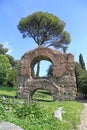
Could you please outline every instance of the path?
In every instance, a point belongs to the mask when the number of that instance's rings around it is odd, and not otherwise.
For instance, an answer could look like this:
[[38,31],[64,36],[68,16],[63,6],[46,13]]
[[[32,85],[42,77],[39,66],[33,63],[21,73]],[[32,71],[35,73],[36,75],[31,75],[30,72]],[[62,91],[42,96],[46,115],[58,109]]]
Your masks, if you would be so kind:
[[87,100],[82,100],[84,101],[81,101],[85,107],[82,113],[81,118],[81,123],[78,127],[78,130],[87,130]]

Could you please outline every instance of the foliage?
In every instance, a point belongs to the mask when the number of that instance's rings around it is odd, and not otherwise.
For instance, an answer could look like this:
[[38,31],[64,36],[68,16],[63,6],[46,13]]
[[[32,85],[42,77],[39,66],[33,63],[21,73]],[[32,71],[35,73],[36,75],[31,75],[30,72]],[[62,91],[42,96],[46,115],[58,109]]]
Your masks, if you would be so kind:
[[[0,121],[8,121],[16,124],[23,128],[25,130],[43,130],[64,130],[69,130],[73,129],[77,130],[77,126],[80,120],[80,114],[79,114],[82,109],[82,105],[80,103],[72,101],[71,102],[67,101],[68,102],[63,101],[59,102],[51,102],[45,103],[47,102],[36,103],[36,102],[31,104],[30,106],[26,106],[23,104],[13,103],[12,100],[8,99],[4,98],[0,98]],[[53,113],[55,109],[59,109],[57,108],[61,106],[62,106],[65,113],[63,113],[63,121],[60,121],[55,118],[54,119]]]
[[[32,39],[34,40],[36,44],[38,44],[39,48],[41,46],[51,47],[51,46],[57,49],[62,48],[64,53],[65,51],[66,53],[66,50],[71,40],[70,41],[70,36],[68,32],[64,30],[65,24],[66,23],[61,20],[56,16],[47,12],[43,12],[39,11],[40,12],[36,12],[26,17],[21,19],[18,25],[18,28],[23,35],[23,38],[28,37],[34,38]],[[39,77],[40,65],[40,61],[38,61],[37,66],[37,71],[36,76]]]
[[76,62],[75,63],[75,70],[76,80],[78,92],[82,93],[87,95],[87,71],[82,68],[80,63]]
[[18,74],[19,65],[20,61],[18,60],[14,60],[14,62],[12,68],[11,67],[8,79],[7,86],[12,87],[16,86],[17,72]]
[[79,62],[81,65],[82,69],[86,70],[85,63],[83,59],[83,57],[81,53],[79,56]]
[[[19,126],[25,130],[70,130],[74,129],[77,130],[77,125],[79,124],[80,120],[80,114],[83,107],[81,103],[74,101],[67,101],[49,102],[32,102],[30,106],[25,106],[24,101],[21,102],[21,100],[12,98],[8,98],[2,97],[0,95],[0,121],[5,121],[13,123]],[[59,108],[59,107],[63,107],[63,109],[64,113],[62,114],[63,120],[61,121],[57,120],[59,119],[54,118],[54,114],[53,114],[55,110]],[[3,95],[7,90],[8,95],[12,95],[14,96],[13,92],[13,88],[3,88],[2,86],[2,90],[0,87],[0,92],[2,91]],[[9,92],[11,93],[8,93]]]
[[0,86],[3,85],[12,87],[16,85],[16,80],[17,70],[19,66],[19,60],[14,60],[13,56],[7,54],[9,50],[9,49],[4,47],[4,45],[0,43]]
[[87,71],[84,71],[83,73],[79,75],[78,79],[79,85],[79,91],[82,93],[87,95]]
[[6,55],[4,55],[0,54],[0,86],[8,86],[12,87],[16,85],[16,81],[17,69],[11,67],[11,65],[9,61],[9,60]]
[[8,48],[5,48],[3,44],[1,42],[0,44],[0,54],[4,54],[3,55],[7,53],[8,52]]
[[21,19],[19,23],[18,28],[23,35],[23,38],[28,37],[32,37],[36,43],[40,46],[47,46],[45,45],[49,46],[52,46],[56,48],[62,48],[67,46],[70,42],[70,36],[68,32],[64,31],[65,23],[56,16],[47,12],[43,12],[39,11],[40,12],[36,12],[26,17]]
[[7,82],[7,86],[12,87],[16,86],[16,79],[17,75],[16,77],[17,73],[17,69],[13,68],[11,69],[10,70]]
[[10,63],[13,67],[14,63],[14,58],[8,54],[9,49],[4,47],[4,46],[1,42],[0,44],[0,54],[5,55],[6,55],[9,60]]
[[13,56],[6,54],[6,55],[8,58],[12,68],[17,68],[18,64],[19,64],[19,60],[15,60]]
[[78,76],[84,71],[83,68],[82,68],[80,63],[76,62],[75,63],[75,67],[76,75]]
[[1,54],[0,57],[0,85],[6,85],[7,83],[8,78],[11,66],[7,57],[6,56]]
[[53,65],[50,65],[47,71],[47,75],[48,77],[52,77],[53,75]]
[[75,73],[76,77],[77,89],[79,89],[79,83],[78,79],[80,74],[82,74],[84,70],[82,68],[80,63],[76,62],[75,63]]
[[14,67],[12,68],[19,69],[20,61],[21,60],[15,60],[14,65]]
[[[15,108],[15,110],[14,114],[19,118],[26,119],[27,118],[42,118],[43,117],[43,113],[41,111],[40,105],[35,102],[33,103],[29,106],[26,106],[24,105],[19,108]],[[44,114],[45,114],[45,113],[44,112]],[[33,114],[33,117],[32,116]],[[29,117],[29,116],[30,116],[31,117]]]

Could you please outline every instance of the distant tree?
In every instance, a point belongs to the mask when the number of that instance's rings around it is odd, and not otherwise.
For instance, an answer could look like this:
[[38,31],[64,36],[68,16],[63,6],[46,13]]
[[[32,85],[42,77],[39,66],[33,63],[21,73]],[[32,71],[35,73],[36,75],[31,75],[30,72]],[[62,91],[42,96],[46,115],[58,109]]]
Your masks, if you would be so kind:
[[17,73],[18,73],[19,65],[20,61],[18,60],[14,60],[14,63],[12,67],[11,65],[11,67],[8,78],[7,85],[7,86],[11,87],[15,87],[16,85]]
[[[68,47],[69,44],[71,40],[70,41],[70,36],[68,32],[64,30],[65,24],[66,23],[62,21],[56,16],[47,12],[43,12],[39,11],[40,12],[36,12],[26,17],[21,19],[18,25],[18,28],[23,35],[23,38],[28,37],[32,37],[35,42],[36,43],[37,43],[39,47],[42,46],[51,47],[51,46],[57,49],[61,48],[63,49],[67,47]],[[39,70],[39,63],[38,65],[38,72]]]
[[8,76],[7,83],[6,85],[10,87],[15,87],[16,85],[16,79],[17,73],[17,69],[13,68],[14,69],[10,69]]
[[87,96],[87,71],[82,68],[80,63],[76,62],[75,63],[75,72],[76,78],[77,88],[78,92],[83,93],[81,94],[86,94]]
[[15,67],[15,61],[13,56],[6,54],[6,55],[8,58],[12,68]]
[[14,68],[17,69],[18,69],[20,64],[20,60],[15,60],[14,64]]
[[83,57],[81,53],[79,56],[79,63],[80,63],[82,68],[85,70],[86,70],[85,63],[83,59]]
[[67,51],[68,47],[63,47],[63,53],[67,53],[65,52]]
[[7,53],[9,49],[4,47],[4,46],[1,42],[0,44],[0,54],[6,54]]
[[7,82],[9,74],[11,67],[11,66],[8,59],[5,55],[0,54],[0,85],[7,85]]
[[15,60],[13,56],[6,54],[6,55],[8,58],[12,68],[18,68],[20,60],[19,62],[19,60]]
[[52,77],[53,75],[53,65],[50,65],[47,71],[47,75],[48,77]]
[[84,94],[87,95],[87,71],[84,71],[84,73],[80,74],[78,78],[79,86],[79,91]]
[[14,57],[8,54],[9,49],[4,47],[4,45],[0,43],[0,85],[5,86],[3,85],[12,87],[16,85],[16,80],[17,70],[19,66],[19,60],[15,60]]
[[82,68],[80,63],[76,62],[75,63],[75,73],[76,77],[77,89],[79,88],[79,80],[78,82],[79,75],[81,75],[84,71]]
[[19,63],[18,64],[19,61],[14,59],[14,57],[8,54],[9,49],[4,47],[4,46],[1,42],[0,44],[0,54],[6,55],[9,60],[10,63],[12,68],[17,68],[17,67]]

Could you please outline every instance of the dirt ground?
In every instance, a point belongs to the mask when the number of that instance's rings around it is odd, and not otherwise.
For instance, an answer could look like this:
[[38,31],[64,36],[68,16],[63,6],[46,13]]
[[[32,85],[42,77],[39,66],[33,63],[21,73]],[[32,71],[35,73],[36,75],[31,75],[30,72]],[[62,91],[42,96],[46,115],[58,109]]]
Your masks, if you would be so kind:
[[78,130],[87,130],[87,100],[81,100],[82,104],[85,106],[82,112],[81,117],[81,122],[79,126],[78,125]]

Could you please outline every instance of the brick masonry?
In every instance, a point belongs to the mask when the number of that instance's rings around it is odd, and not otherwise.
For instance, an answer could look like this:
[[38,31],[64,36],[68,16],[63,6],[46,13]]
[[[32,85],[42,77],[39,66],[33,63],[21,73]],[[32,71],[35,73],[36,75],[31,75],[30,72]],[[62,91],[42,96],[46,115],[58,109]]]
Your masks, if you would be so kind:
[[[19,72],[17,78],[17,96],[20,97],[25,98],[29,98],[31,99],[34,92],[38,89],[45,89],[49,91],[50,91],[53,96],[54,100],[74,100],[76,96],[77,91],[76,82],[75,74],[74,61],[74,57],[71,53],[69,54],[65,54],[46,47],[40,47],[25,53],[21,58]],[[50,61],[53,65],[53,75],[54,76],[43,79],[34,79],[34,69],[33,69],[35,64],[41,60],[46,60]]]

